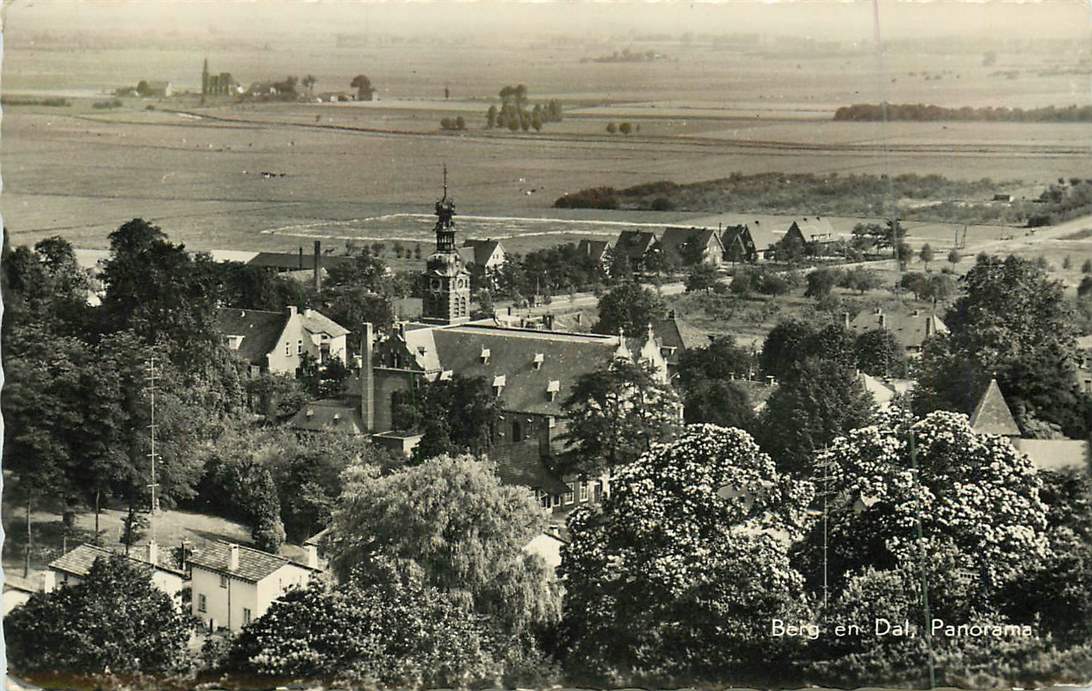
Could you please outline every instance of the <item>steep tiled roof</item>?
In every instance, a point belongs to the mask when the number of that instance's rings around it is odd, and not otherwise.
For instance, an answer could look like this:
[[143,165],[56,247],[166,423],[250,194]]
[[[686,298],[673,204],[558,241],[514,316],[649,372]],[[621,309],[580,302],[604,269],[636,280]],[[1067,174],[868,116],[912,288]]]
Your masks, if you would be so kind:
[[948,329],[942,320],[934,314],[930,314],[916,310],[905,310],[887,311],[877,310],[872,312],[862,311],[849,323],[849,327],[857,333],[878,329],[884,329],[890,332],[904,348],[919,349],[927,338],[940,333],[947,333]]
[[1020,436],[1020,431],[1002,394],[995,379],[991,379],[989,384],[979,400],[970,418],[971,427],[978,433],[1012,436]]
[[653,331],[662,346],[676,349],[676,353],[684,350],[707,347],[711,341],[710,336],[682,320],[673,313],[660,320],[653,322]]
[[223,542],[210,542],[190,557],[189,563],[193,566],[229,575],[252,582],[257,582],[274,573],[285,565],[293,565],[302,569],[315,570],[286,558],[243,546],[238,546],[239,556],[239,567],[234,570],[229,570],[231,545]]
[[307,431],[329,431],[362,434],[366,431],[361,415],[361,405],[359,397],[347,396],[342,398],[317,400],[306,404],[294,415],[289,424],[292,429]]
[[698,228],[666,227],[659,241],[662,250],[667,256],[672,257],[678,264],[683,265],[687,263],[684,258],[683,247],[688,243],[694,243],[703,253],[710,243],[715,243],[718,251],[723,251],[717,231],[709,228]]
[[234,308],[222,308],[217,311],[216,320],[220,331],[226,336],[242,336],[243,339],[236,352],[246,361],[256,364],[263,360],[277,345],[278,340],[288,321],[288,313]]
[[[111,551],[97,546],[85,543],[69,551],[49,564],[51,569],[82,577],[86,577],[95,561],[101,557],[109,558],[115,554]],[[128,555],[128,559],[148,566],[152,566],[140,552],[138,547]],[[154,566],[159,570],[183,576],[183,572],[175,568],[157,562]]]
[[334,338],[351,333],[348,329],[322,314],[321,312],[313,309],[305,309],[301,315],[303,328],[312,333],[324,333]]
[[[506,377],[500,396],[503,409],[548,415],[560,415],[563,402],[580,376],[608,366],[618,347],[617,337],[594,334],[578,334],[527,329],[500,328],[474,324],[428,330],[433,345],[417,361],[436,365],[428,369],[449,370],[466,377],[483,377],[492,384],[498,375]],[[424,332],[406,332],[413,351],[416,345],[428,348]],[[552,381],[558,381],[558,391],[551,401],[547,391]],[[536,367],[534,361],[537,354],[542,354],[541,364]],[[488,351],[488,357],[483,357],[483,351]]]
[[596,240],[584,239],[579,242],[578,248],[578,252],[589,257],[594,261],[599,262],[603,260],[608,249],[612,247],[614,243],[608,240]]
[[[267,267],[285,271],[292,270],[314,270],[314,254],[264,252],[259,252],[246,263],[251,266]],[[338,255],[340,256],[322,256],[321,265],[328,269],[334,266],[352,262],[352,257]]]
[[792,223],[798,227],[805,240],[811,240],[813,236],[832,235],[834,232],[832,225],[828,219],[817,216],[806,216],[793,219],[789,226],[791,229]]
[[646,231],[639,231],[627,230],[620,233],[614,247],[615,252],[626,256],[632,261],[638,261],[642,260],[647,252],[652,248],[656,241],[656,237],[652,232]]
[[477,239],[468,239],[464,242],[464,246],[458,249],[465,263],[474,263],[480,266],[486,266],[489,261],[497,250],[501,245],[499,241],[488,239],[483,240]]

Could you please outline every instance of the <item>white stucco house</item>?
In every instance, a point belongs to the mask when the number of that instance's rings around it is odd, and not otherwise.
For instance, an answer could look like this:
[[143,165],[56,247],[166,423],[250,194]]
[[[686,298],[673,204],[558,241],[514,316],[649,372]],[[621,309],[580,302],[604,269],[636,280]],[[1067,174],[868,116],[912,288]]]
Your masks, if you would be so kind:
[[285,557],[226,542],[212,542],[193,554],[190,559],[192,598],[192,614],[211,630],[223,628],[235,633],[264,614],[273,601],[293,587],[305,587],[311,579],[321,574],[313,548],[308,549],[308,564],[297,563]]
[[[96,560],[103,557],[108,558],[115,555],[113,551],[90,544],[82,544],[50,563],[44,579],[43,590],[49,591],[56,587],[73,586],[85,580]],[[150,578],[155,586],[170,596],[178,609],[182,609],[182,592],[188,579],[184,571],[166,563],[161,557],[157,543],[151,542],[146,545],[133,548],[127,558],[136,563],[148,567]]]
[[215,319],[227,347],[248,363],[252,372],[267,372],[293,375],[300,366],[305,352],[323,365],[335,359],[345,365],[347,358],[346,337],[350,331],[314,309],[306,309],[301,312],[293,305],[281,312],[232,308],[219,308]]

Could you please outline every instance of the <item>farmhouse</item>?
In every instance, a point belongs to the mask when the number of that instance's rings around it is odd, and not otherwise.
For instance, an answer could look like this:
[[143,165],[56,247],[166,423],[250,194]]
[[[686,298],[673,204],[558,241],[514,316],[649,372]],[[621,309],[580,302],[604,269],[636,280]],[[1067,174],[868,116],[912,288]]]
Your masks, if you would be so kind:
[[630,268],[634,271],[642,271],[649,255],[655,248],[657,240],[654,233],[647,231],[639,231],[627,230],[621,232],[618,237],[613,249],[615,256],[623,256],[628,260]]
[[503,266],[507,259],[506,254],[500,242],[492,239],[467,239],[459,252],[464,264],[473,264],[488,272],[496,270]]
[[226,542],[213,542],[192,555],[189,562],[192,576],[192,614],[211,630],[224,628],[234,633],[264,614],[274,600],[293,587],[305,587],[310,580],[320,574],[317,552],[312,545],[307,548],[308,564],[300,564],[280,556]]
[[[92,566],[97,559],[112,557],[114,553],[104,548],[89,544],[83,544],[66,553],[49,564],[45,590],[52,590],[55,585],[64,587],[78,584],[87,578]],[[147,568],[153,584],[171,597],[177,608],[182,609],[182,591],[188,579],[184,571],[164,563],[156,543],[151,541],[141,552],[128,555],[129,559]]]
[[659,246],[670,265],[679,266],[690,266],[698,264],[709,264],[717,267],[724,261],[724,247],[717,231],[709,228],[693,228],[667,227],[659,240]]
[[294,374],[302,364],[305,355],[309,355],[322,365],[337,359],[344,365],[347,357],[346,340],[348,330],[314,309],[305,309],[301,314],[294,305],[281,312],[228,308],[217,309],[216,322],[228,348],[249,365],[252,374],[263,372]]
[[173,85],[168,81],[142,81],[138,86],[137,92],[142,96],[149,97],[170,97],[174,94]]

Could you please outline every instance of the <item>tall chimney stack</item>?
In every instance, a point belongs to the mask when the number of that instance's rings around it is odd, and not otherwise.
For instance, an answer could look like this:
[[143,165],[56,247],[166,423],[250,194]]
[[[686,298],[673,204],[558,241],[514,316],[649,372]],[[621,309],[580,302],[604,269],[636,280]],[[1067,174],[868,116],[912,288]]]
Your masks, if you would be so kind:
[[373,346],[373,327],[371,323],[365,323],[361,346],[362,353],[362,365],[360,374],[361,388],[361,416],[364,424],[365,432],[370,433],[374,431],[374,420],[375,416],[374,397]]
[[313,267],[314,273],[313,279],[315,292],[320,292],[322,288],[322,263],[321,240],[314,240],[314,263]]
[[239,546],[236,544],[230,544],[229,549],[229,562],[228,571],[238,571],[239,567]]

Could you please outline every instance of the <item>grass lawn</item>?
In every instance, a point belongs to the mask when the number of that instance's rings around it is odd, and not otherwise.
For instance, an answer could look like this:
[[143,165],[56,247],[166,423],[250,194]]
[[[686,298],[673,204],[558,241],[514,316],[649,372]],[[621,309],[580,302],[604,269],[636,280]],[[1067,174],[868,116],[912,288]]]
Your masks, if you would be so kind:
[[[40,574],[50,562],[63,554],[66,546],[70,549],[83,542],[93,542],[95,534],[95,516],[93,511],[77,513],[72,528],[65,529],[59,507],[44,506],[31,513],[33,540],[30,564],[30,577],[36,584]],[[210,541],[226,540],[245,545],[251,544],[249,527],[239,523],[214,516],[177,510],[163,510],[155,517],[156,541],[164,548],[176,547],[185,539],[197,548]],[[3,558],[3,570],[22,577],[27,540],[25,508],[11,490],[12,485],[8,485],[4,494],[2,518],[4,531]],[[124,550],[120,539],[125,511],[120,509],[108,509],[101,512],[99,519],[101,545],[109,549]],[[137,545],[145,545],[151,536],[151,530],[144,530],[138,540]],[[295,550],[286,550],[286,555],[296,557]]]

